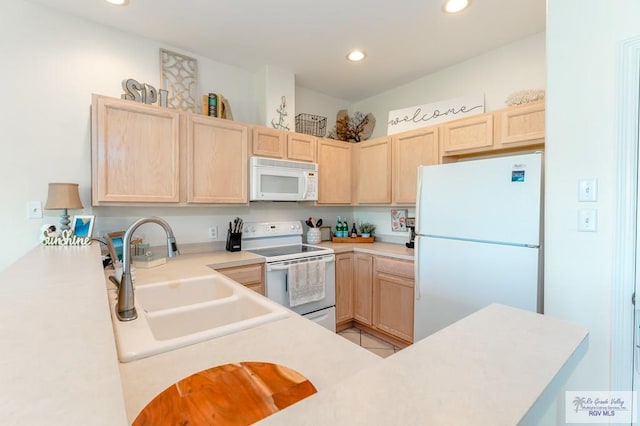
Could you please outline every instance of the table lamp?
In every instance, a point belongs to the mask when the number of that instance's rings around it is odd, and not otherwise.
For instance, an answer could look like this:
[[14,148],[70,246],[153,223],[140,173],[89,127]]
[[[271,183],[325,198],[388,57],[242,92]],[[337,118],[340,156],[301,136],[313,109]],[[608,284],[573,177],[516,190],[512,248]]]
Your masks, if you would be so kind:
[[62,231],[70,229],[69,224],[70,222],[68,214],[68,209],[82,209],[83,207],[79,196],[78,187],[80,185],[73,183],[48,183],[48,197],[44,209],[51,210],[63,210],[63,214],[61,216],[61,229]]

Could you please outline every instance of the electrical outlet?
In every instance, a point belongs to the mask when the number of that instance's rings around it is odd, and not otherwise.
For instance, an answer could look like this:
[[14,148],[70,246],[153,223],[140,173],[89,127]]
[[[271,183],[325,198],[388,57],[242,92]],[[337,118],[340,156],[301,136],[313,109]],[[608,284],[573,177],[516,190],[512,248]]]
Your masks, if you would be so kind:
[[209,227],[209,239],[217,239],[217,226],[214,225]]
[[42,203],[39,201],[31,201],[27,203],[27,218],[32,219],[41,219],[43,216],[42,207]]

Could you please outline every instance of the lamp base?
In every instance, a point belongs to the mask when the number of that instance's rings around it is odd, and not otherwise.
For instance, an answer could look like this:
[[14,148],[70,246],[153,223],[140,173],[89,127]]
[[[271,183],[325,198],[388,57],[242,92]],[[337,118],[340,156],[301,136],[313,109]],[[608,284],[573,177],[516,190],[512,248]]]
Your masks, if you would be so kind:
[[70,222],[69,218],[68,211],[67,209],[64,209],[63,213],[61,216],[61,222],[60,220],[61,226],[61,231],[68,230],[70,229],[70,225],[69,227]]

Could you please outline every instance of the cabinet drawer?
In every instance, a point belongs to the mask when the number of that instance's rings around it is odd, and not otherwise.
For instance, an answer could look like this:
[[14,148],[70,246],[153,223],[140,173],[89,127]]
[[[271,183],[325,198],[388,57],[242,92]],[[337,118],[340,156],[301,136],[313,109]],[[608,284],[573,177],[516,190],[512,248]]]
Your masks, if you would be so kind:
[[389,258],[379,257],[375,257],[375,268],[376,272],[380,272],[385,273],[392,275],[396,275],[405,277],[410,278],[414,278],[414,267],[413,262],[398,260]]
[[250,265],[239,267],[217,269],[217,271],[239,283],[244,285],[257,284],[262,284],[263,278],[263,264],[257,264],[255,265]]

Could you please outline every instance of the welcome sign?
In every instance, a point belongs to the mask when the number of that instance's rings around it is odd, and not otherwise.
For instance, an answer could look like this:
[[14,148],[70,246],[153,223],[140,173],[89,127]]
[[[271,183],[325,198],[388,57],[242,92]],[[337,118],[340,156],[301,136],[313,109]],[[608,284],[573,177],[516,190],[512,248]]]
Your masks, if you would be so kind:
[[387,135],[398,133],[443,122],[477,114],[484,113],[485,109],[484,98],[484,94],[469,96],[450,100],[440,101],[434,103],[421,105],[395,110],[389,112]]

